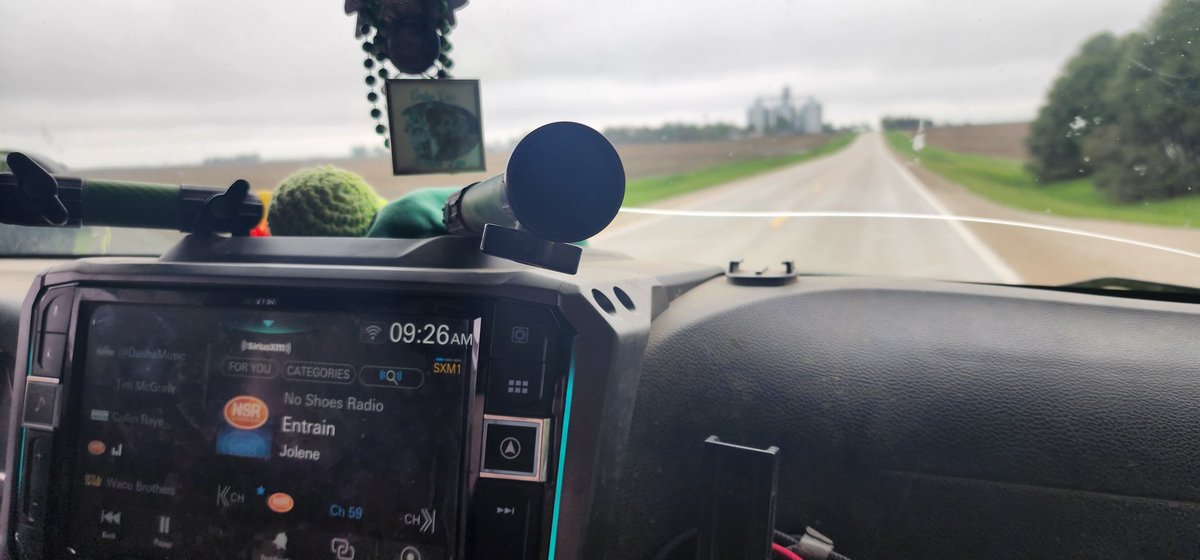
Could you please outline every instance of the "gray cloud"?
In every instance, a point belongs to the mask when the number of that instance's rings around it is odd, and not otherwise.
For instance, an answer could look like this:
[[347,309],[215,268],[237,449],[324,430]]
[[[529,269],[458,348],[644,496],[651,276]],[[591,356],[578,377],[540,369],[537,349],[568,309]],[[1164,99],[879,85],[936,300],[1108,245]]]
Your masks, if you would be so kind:
[[[919,112],[937,118],[981,122],[1030,118],[1059,67],[1084,38],[1103,29],[1124,32],[1141,24],[1154,12],[1158,0],[1065,1],[1021,0],[1002,2],[859,0],[829,1],[738,0],[586,1],[538,0],[474,1],[459,13],[459,27],[453,34],[457,76],[482,78],[486,131],[492,140],[510,137],[551,120],[574,119],[598,126],[685,120],[742,120],[745,106],[757,95],[774,93],[785,84],[824,101],[828,118],[838,123],[863,122],[887,112]],[[0,4],[0,146],[21,146],[75,165],[193,161],[209,156],[257,150],[270,157],[341,153],[353,144],[377,144],[367,112],[361,49],[353,37],[354,25],[337,0],[163,2],[159,0],[75,1],[7,0]]]

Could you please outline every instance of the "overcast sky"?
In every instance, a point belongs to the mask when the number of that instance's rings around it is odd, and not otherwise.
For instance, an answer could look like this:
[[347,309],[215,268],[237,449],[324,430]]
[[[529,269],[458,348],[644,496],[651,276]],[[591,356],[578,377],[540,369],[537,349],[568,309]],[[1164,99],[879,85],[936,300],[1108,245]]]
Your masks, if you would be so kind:
[[[1106,30],[1122,33],[1141,26],[1154,13],[1159,0],[725,0],[474,0],[458,14],[459,27],[452,34],[457,77],[482,79],[484,130],[489,142],[503,141],[553,120],[577,120],[594,126],[654,124],[670,121],[745,123],[745,109],[754,98],[790,85],[795,94],[816,96],[824,105],[826,120],[838,125],[873,121],[888,113],[922,114],[942,121],[997,122],[1031,119],[1061,64],[1087,36]],[[119,0],[1,0],[0,5],[0,148],[19,148],[41,153],[74,167],[185,162],[251,152],[272,158],[346,154],[353,145],[378,145],[368,113],[361,46],[354,38],[354,19],[343,14],[341,0]]]

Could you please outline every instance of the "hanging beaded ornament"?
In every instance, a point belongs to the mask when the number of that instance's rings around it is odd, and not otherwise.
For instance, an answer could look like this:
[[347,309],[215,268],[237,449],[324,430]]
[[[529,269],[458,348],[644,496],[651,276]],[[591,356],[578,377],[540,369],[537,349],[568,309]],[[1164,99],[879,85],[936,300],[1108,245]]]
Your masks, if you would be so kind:
[[447,37],[456,25],[454,11],[465,5],[467,0],[346,0],[345,8],[346,14],[357,13],[356,37],[362,40],[363,65],[366,72],[367,100],[371,106],[369,114],[376,124],[373,130],[383,138],[384,147],[391,147],[380,103],[386,82],[390,78],[405,75],[430,79],[450,79],[454,64],[450,54],[454,47]]

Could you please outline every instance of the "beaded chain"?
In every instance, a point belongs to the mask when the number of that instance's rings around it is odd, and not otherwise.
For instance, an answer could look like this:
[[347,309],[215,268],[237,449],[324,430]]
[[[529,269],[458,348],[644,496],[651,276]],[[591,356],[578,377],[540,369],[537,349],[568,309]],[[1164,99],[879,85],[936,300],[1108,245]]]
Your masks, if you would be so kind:
[[[383,137],[384,148],[390,148],[387,126],[384,122],[384,115],[380,105],[384,90],[384,85],[390,77],[402,75],[389,60],[387,53],[387,37],[383,29],[376,25],[365,23],[359,29],[359,35],[363,38],[362,49],[365,54],[363,65],[366,72],[365,83],[368,89],[366,98],[371,107],[369,115],[376,122],[374,129],[377,134]],[[440,51],[434,65],[418,76],[428,79],[451,79],[450,70],[455,66],[450,55],[454,47],[447,37],[453,29],[450,16],[452,12],[447,0],[440,1],[442,16],[436,30],[440,44]],[[362,17],[360,21],[381,22],[381,0],[363,0],[359,10]]]

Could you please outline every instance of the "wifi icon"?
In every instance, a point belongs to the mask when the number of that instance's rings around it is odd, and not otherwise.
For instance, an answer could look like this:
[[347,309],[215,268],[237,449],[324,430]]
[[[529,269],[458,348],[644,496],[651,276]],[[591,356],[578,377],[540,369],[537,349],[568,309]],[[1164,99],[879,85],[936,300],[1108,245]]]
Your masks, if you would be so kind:
[[381,324],[375,323],[368,323],[363,326],[360,335],[360,341],[366,343],[381,343],[385,342],[383,335],[384,328]]

